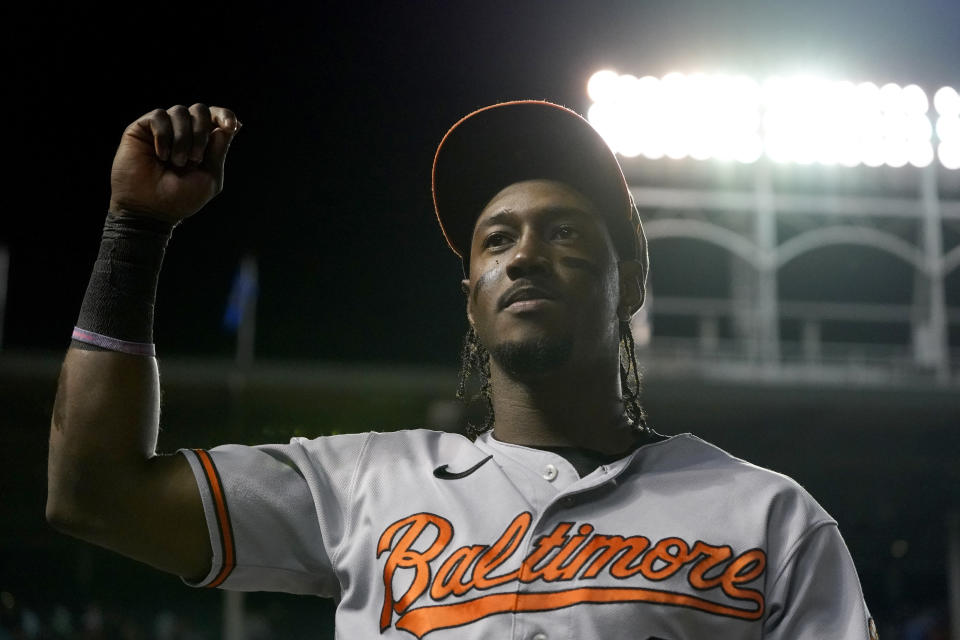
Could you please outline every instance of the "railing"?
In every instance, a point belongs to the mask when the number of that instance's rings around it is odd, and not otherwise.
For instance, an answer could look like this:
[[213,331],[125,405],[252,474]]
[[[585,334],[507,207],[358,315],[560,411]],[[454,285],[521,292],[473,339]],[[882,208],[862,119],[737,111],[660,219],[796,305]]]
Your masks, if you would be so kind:
[[[946,387],[960,383],[957,354],[950,351],[950,329],[960,329],[960,307],[947,307],[946,278],[960,267],[960,243],[954,239],[960,229],[960,201],[940,198],[937,167],[916,170],[915,197],[905,197],[902,188],[890,197],[852,194],[834,195],[816,193],[816,184],[805,184],[806,193],[781,193],[774,190],[773,166],[763,161],[751,168],[753,189],[652,187],[632,178],[631,190],[642,217],[651,247],[664,238],[687,239],[722,247],[731,257],[729,297],[686,297],[655,291],[633,325],[642,345],[649,334],[649,355],[668,370],[703,368],[759,378],[819,377],[823,381],[918,378]],[[914,286],[903,295],[913,300],[908,304],[783,299],[778,290],[779,269],[810,251],[843,245],[862,245],[896,257],[914,272]],[[837,341],[823,335],[841,324],[862,332],[862,340]],[[786,237],[778,237],[779,221],[788,219],[796,232]],[[892,325],[894,338],[877,339],[873,328]]]

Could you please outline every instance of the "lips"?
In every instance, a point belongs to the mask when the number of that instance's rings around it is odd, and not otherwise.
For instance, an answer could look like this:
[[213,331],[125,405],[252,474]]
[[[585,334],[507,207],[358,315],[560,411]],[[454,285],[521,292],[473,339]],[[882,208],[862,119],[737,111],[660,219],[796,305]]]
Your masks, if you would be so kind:
[[536,300],[552,300],[556,298],[555,294],[541,287],[528,284],[518,283],[513,286],[501,296],[498,302],[498,309],[502,310],[517,302]]

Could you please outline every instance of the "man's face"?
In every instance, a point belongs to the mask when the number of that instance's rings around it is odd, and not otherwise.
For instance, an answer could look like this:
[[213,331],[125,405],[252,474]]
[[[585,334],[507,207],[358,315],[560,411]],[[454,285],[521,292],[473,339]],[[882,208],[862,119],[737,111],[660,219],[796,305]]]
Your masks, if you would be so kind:
[[468,298],[468,316],[482,344],[505,371],[519,377],[534,376],[568,365],[583,364],[611,358],[619,342],[617,309],[621,298],[617,256],[605,224],[592,203],[567,184],[548,180],[532,180],[515,183],[502,190],[484,207],[475,225],[470,254],[470,277],[464,283]]

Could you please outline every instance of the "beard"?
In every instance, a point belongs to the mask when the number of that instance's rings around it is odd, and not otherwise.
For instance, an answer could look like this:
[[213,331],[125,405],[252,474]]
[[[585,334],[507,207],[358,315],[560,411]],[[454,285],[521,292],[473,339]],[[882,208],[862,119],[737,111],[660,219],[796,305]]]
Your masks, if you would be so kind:
[[491,357],[507,374],[516,379],[525,379],[539,376],[550,372],[559,369],[569,361],[573,350],[573,342],[570,336],[551,336],[520,342],[507,342],[496,345],[490,352]]

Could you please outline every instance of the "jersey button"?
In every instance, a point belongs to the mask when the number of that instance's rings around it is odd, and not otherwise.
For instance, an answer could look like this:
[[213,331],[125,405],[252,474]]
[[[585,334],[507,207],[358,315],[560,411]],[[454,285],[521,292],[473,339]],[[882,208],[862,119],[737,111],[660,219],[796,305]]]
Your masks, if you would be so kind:
[[[551,482],[558,476],[558,471],[556,467],[552,464],[548,464],[543,468],[542,477],[546,480]],[[545,640],[546,636],[543,636],[543,638],[538,638],[537,636],[533,636],[535,640]]]
[[531,640],[548,640],[548,636],[544,633],[540,632],[532,636]]

